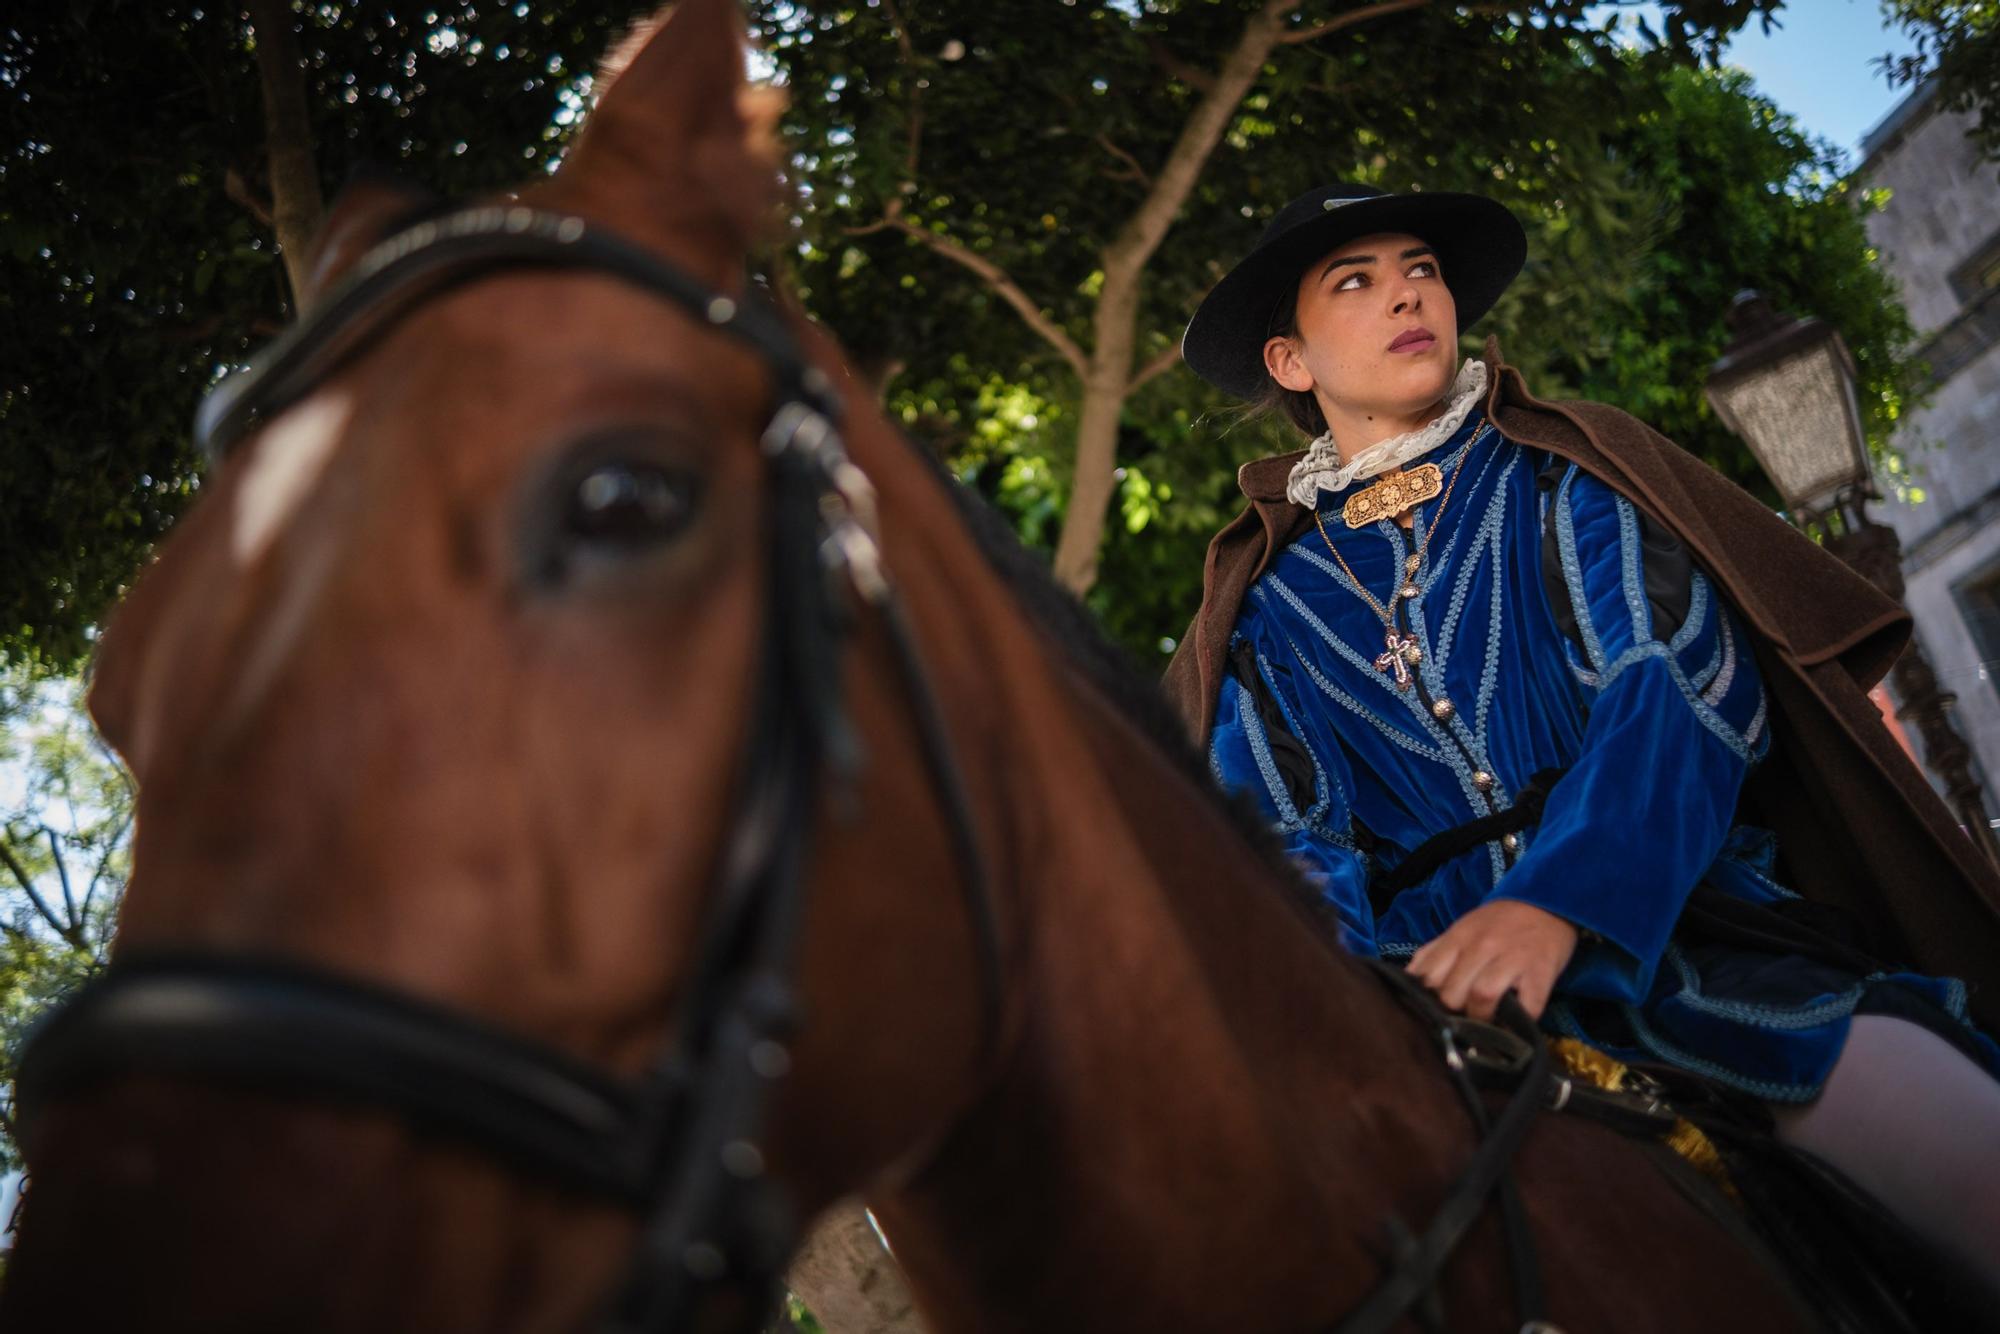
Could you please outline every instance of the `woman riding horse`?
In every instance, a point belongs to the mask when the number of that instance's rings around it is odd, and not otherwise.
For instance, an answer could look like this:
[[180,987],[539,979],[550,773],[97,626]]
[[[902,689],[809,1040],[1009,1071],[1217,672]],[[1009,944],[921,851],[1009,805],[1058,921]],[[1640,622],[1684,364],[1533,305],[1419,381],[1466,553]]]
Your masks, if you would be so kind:
[[[1536,402],[1489,342],[1486,359],[1457,362],[1458,333],[1492,306],[1525,259],[1524,231],[1503,206],[1487,198],[1333,185],[1294,199],[1194,315],[1183,346],[1190,366],[1229,394],[1284,414],[1312,440],[1304,452],[1248,464],[1240,478],[1252,505],[1211,546],[1204,604],[1168,675],[1224,786],[1251,793],[1321,889],[1353,951],[1401,960],[1449,1006],[1483,1019],[1510,990],[1546,1027],[1627,1060],[1666,1063],[1769,1103],[1779,1138],[1828,1161],[2000,1288],[2000,1049],[1970,1022],[1963,983],[1881,966],[1801,924],[1799,889],[1888,921],[1893,954],[1995,976],[1993,876],[1908,765],[1891,757],[1893,783],[1859,757],[1890,749],[1859,693],[1881,675],[1906,634],[1895,608],[1737,489],[1622,413],[1594,404]],[[1885,875],[1881,849],[1848,846],[1859,829],[1894,844]],[[1988,952],[1951,955],[1948,937]]]
[[[379,182],[346,191],[325,222],[299,324],[210,402],[204,434],[226,455],[101,640],[91,709],[138,779],[140,810],[114,962],[24,1054],[14,1119],[34,1176],[0,1299],[7,1334],[144,1329],[157,1334],[617,1334],[761,1330],[792,1223],[862,1193],[881,1219],[930,1326],[944,1334],[1251,1334],[1408,1328],[1513,1334],[1533,1319],[1623,1334],[1820,1330],[1813,1301],[1700,1183],[1606,1123],[1537,1113],[1545,1088],[1529,1080],[1491,1123],[1402,984],[1303,927],[1296,876],[1206,785],[1173,720],[1041,601],[1022,553],[979,538],[947,480],[898,433],[825,336],[763,302],[745,274],[778,197],[769,100],[747,98],[736,0],[687,0],[632,44],[555,174],[453,207]],[[1533,1246],[1512,1244],[1487,1207],[1504,1160]]]

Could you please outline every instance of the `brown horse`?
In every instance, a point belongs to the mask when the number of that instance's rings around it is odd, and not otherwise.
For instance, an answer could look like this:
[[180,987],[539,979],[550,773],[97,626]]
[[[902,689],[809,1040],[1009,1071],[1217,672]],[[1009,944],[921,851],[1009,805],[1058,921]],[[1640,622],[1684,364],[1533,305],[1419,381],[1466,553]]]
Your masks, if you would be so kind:
[[[515,265],[453,284],[400,312],[222,465],[105,634],[91,706],[140,781],[140,835],[118,945],[121,962],[180,951],[291,961],[470,1014],[610,1074],[638,1077],[668,1038],[692,985],[698,927],[752,740],[770,554],[766,362],[671,303],[607,274]],[[879,489],[881,541],[957,756],[999,919],[1004,1003],[988,1043],[976,925],[960,892],[965,875],[888,626],[863,606],[835,675],[866,758],[847,800],[822,804],[796,975],[805,1019],[768,1113],[761,1157],[803,1217],[854,1191],[870,1198],[934,1327],[951,1331],[1297,1331],[1332,1325],[1382,1277],[1386,1219],[1427,1220],[1472,1153],[1475,1136],[1422,1024],[1310,923],[1288,881],[1118,686],[999,575],[943,484],[861,395],[845,394],[849,453]],[[77,1089],[41,1110],[28,1138],[35,1179],[0,1310],[8,1334],[62,1330],[556,1332],[589,1328],[628,1265],[639,1222],[629,1206],[368,1104],[150,1071]],[[743,296],[746,257],[773,204],[776,174],[742,87],[743,36],[729,0],[686,0],[612,83],[562,169],[517,202],[612,229],[710,287]],[[1783,1330],[1808,1326],[1785,1286],[1632,1143],[1596,1125],[1542,1117],[1515,1161],[1556,1323],[1570,1331]],[[1474,1333],[1518,1327],[1499,1225],[1476,1223],[1442,1281],[1445,1324]],[[322,293],[415,202],[376,186],[349,192],[328,224],[317,267]],[[794,317],[791,331],[835,385],[847,384],[834,348]]]

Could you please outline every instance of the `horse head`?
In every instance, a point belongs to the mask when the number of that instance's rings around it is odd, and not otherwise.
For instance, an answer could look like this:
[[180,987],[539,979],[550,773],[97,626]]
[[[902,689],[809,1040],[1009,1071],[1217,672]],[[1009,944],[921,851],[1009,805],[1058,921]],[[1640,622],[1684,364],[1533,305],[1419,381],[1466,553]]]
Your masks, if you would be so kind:
[[[910,1165],[977,1089],[997,1022],[967,806],[993,797],[1001,710],[961,691],[932,700],[872,576],[879,555],[914,623],[957,628],[920,649],[944,682],[1027,651],[942,486],[847,379],[831,343],[753,289],[744,276],[779,202],[770,94],[745,87],[742,25],[731,0],[689,0],[634,35],[561,169],[514,194],[450,209],[383,181],[351,186],[323,226],[294,364],[226,408],[221,462],[104,634],[90,707],[139,782],[138,837],[112,972],[132,983],[55,1040],[28,1139],[34,1186],[3,1307],[9,1328],[545,1330],[679,1309],[646,1274],[720,1293],[710,1312],[746,1312],[782,1251],[785,1219]],[[570,1119],[578,1164],[548,1159],[510,1117]],[[767,931],[767,897],[804,877],[812,894]],[[455,1073],[454,1034],[488,1053]],[[858,462],[882,486],[879,536]]]

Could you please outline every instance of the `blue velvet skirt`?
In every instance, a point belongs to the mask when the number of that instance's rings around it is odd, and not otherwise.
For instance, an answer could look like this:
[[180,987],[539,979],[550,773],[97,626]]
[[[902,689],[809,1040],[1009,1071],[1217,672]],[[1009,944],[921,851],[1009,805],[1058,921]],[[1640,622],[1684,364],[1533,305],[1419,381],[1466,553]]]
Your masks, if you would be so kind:
[[[1692,903],[1668,944],[1641,1005],[1565,994],[1559,989],[1542,1021],[1549,1030],[1577,1038],[1628,1062],[1660,1062],[1698,1074],[1729,1088],[1774,1102],[1801,1103],[1816,1097],[1838,1059],[1855,1014],[1880,1014],[1907,1020],[1932,1031],[2000,1080],[2000,1047],[1968,1018],[1964,982],[1872,965],[1858,952],[1808,927],[1786,927],[1787,909],[1803,903],[1768,877],[1774,850],[1768,833],[1746,828],[1737,830],[1704,885],[1710,903],[1752,905],[1780,926],[1777,932],[1715,930]],[[1786,938],[1824,944],[1824,948],[1788,946]]]

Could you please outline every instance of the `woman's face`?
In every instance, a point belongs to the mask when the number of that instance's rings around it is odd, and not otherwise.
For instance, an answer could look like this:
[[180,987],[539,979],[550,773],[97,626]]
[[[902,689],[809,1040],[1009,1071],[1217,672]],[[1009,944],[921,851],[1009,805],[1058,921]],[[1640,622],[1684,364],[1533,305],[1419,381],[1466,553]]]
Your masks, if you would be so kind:
[[1395,428],[1428,417],[1455,378],[1458,334],[1454,299],[1443,281],[1438,259],[1426,243],[1408,234],[1377,234],[1350,241],[1318,259],[1301,275],[1297,295],[1297,336],[1270,338],[1265,347],[1266,366],[1285,389],[1316,392],[1337,440],[1344,439],[1342,425],[1369,422]]

